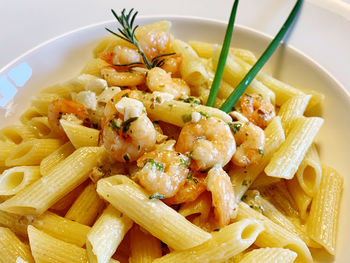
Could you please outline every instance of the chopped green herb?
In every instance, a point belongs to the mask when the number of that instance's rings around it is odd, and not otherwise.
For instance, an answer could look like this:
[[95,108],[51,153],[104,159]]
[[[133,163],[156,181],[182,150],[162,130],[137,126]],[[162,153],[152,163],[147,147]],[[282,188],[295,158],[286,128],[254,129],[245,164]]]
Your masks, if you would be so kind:
[[130,160],[130,157],[128,153],[127,153],[123,155],[123,159],[127,162],[131,161]]
[[234,134],[236,134],[240,129],[242,125],[241,123],[229,123],[229,125]]
[[182,119],[184,123],[188,122],[192,120],[192,118],[191,114],[184,114],[183,116],[182,114]]
[[155,193],[150,196],[149,197],[150,200],[159,199],[164,199],[165,197],[166,196],[156,193]]
[[157,96],[155,99],[155,100],[157,103],[161,103],[161,98]]
[[172,104],[168,104],[169,107],[172,108],[175,106]]
[[110,127],[115,130],[119,130],[120,128],[117,124],[115,120],[116,119],[112,119],[109,124]]
[[189,175],[187,177],[188,180],[192,180],[193,178],[193,177],[192,173],[189,173]]
[[146,163],[150,163],[152,166],[153,167],[157,167],[155,168],[162,172],[164,171],[164,165],[162,163],[158,162],[157,162],[153,159],[148,159],[147,158]]
[[203,116],[209,118],[210,116],[210,114],[200,111],[199,113]]
[[189,166],[190,164],[189,160],[183,159],[185,158],[180,158],[180,165]]
[[131,118],[125,121],[121,124],[122,132],[124,133],[128,131],[132,122],[138,119],[138,117],[135,117]]
[[264,153],[263,149],[259,148],[259,150],[258,148],[259,154],[263,155]]
[[193,97],[189,97],[185,99],[181,98],[177,99],[180,101],[182,101],[186,103],[196,104],[200,105],[201,103],[199,99]]

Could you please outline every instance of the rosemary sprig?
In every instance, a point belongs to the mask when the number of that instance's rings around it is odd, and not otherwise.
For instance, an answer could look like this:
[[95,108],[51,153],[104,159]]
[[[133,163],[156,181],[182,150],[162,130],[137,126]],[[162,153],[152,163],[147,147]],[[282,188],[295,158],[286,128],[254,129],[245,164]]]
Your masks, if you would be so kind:
[[134,9],[132,8],[127,15],[126,13],[125,15],[126,10],[124,8],[122,11],[120,16],[119,17],[113,9],[111,10],[113,14],[119,23],[122,27],[122,29],[118,28],[119,33],[117,33],[107,28],[105,28],[107,31],[128,42],[136,46],[143,59],[144,63],[148,69],[152,69],[152,64],[147,58],[143,50],[136,39],[135,32],[138,27],[138,25],[134,26],[134,22],[138,12],[133,13]]
[[258,60],[241,81],[235,89],[226,100],[220,109],[226,112],[229,112],[240,97],[244,92],[248,86],[258,73],[263,66],[271,56],[274,52],[285,35],[289,29],[296,17],[303,1],[304,0],[297,0],[297,1],[290,14],[278,33],[272,41]]
[[176,53],[162,54],[155,57],[150,61],[147,58],[135,35],[135,32],[138,26],[138,25],[134,26],[134,22],[138,12],[133,13],[134,9],[131,9],[128,14],[124,13],[127,11],[123,9],[119,17],[113,9],[111,11],[119,23],[122,27],[122,29],[118,28],[119,34],[107,28],[105,28],[107,31],[124,40],[136,46],[143,59],[144,63],[138,62],[126,64],[116,64],[113,66],[129,66],[133,67],[137,66],[144,65],[149,69],[156,67],[161,67],[164,63],[165,60],[164,57],[173,55]]
[[225,35],[224,42],[221,51],[216,71],[215,75],[206,104],[208,106],[213,106],[217,95],[221,80],[226,62],[226,60],[229,50],[233,31],[235,18],[239,1],[240,0],[235,0],[235,1],[232,8],[230,16],[229,21]]

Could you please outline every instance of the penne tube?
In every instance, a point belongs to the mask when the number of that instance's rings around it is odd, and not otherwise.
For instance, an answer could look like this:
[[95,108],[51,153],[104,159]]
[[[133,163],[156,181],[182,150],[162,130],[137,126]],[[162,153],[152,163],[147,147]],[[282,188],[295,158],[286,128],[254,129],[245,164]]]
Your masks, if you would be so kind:
[[9,155],[5,162],[5,166],[32,165],[39,165],[42,160],[62,145],[62,141],[58,139],[31,139],[33,140],[26,141],[22,143],[11,153]]
[[258,248],[260,249],[255,249],[245,254],[241,260],[240,259],[239,263],[274,263],[278,262],[289,263],[293,263],[298,255],[296,253],[288,249],[280,248]]
[[33,106],[32,106],[24,112],[20,117],[20,120],[22,124],[26,124],[32,119],[36,117],[42,117],[43,115]]
[[139,226],[135,225],[130,231],[130,252],[129,263],[152,263],[156,259],[162,257],[162,251],[161,244],[159,240],[140,228]]
[[126,234],[132,226],[133,222],[125,215],[121,213],[114,208],[110,205],[109,205],[95,223],[89,233],[88,233],[86,246],[87,250],[88,258],[90,263],[108,263],[114,253]]
[[73,146],[77,149],[81,147],[92,146],[97,146],[98,144],[100,131],[96,129],[90,128],[70,122],[66,120],[61,119],[60,122],[61,125],[66,134]]
[[10,142],[15,144],[19,144],[28,140],[36,138],[36,134],[35,130],[30,127],[22,125],[12,125],[4,127],[0,131],[0,140]]
[[330,254],[335,255],[336,243],[336,234],[338,222],[338,218],[344,178],[336,171],[332,168],[324,165],[322,167],[322,173],[323,173],[319,190],[313,199],[308,219],[306,224],[308,233],[312,238],[326,249]]
[[104,202],[98,195],[96,192],[95,185],[91,182],[82,192],[72,205],[65,215],[65,218],[78,222],[82,224],[91,226],[100,212],[103,210]]
[[308,196],[300,186],[298,181],[296,177],[293,178],[293,179],[285,181],[289,192],[293,198],[295,202],[298,207],[300,218],[304,220],[307,218],[312,199],[309,195]]
[[[223,74],[223,79],[229,84],[234,87],[236,87],[242,79],[243,79],[247,72],[233,59],[234,57],[233,55],[229,55],[226,60],[225,68]],[[275,94],[261,82],[255,79],[254,79],[248,87],[245,93],[252,94],[261,94],[264,99],[275,105]],[[220,46],[215,46],[213,50],[212,58],[213,68],[215,70],[218,63],[221,50]]]
[[60,98],[60,96],[56,94],[50,93],[40,93],[40,94],[33,98],[32,101],[32,106],[36,108],[39,113],[44,116],[47,116],[48,112],[48,107],[51,102]]
[[304,158],[299,167],[296,173],[297,178],[300,186],[306,194],[312,197],[316,195],[318,189],[321,181],[322,173],[321,163],[319,157],[315,144],[312,144],[306,153]]
[[27,235],[27,228],[28,222],[27,218],[24,218],[19,215],[6,212],[0,210],[0,226],[6,227],[12,230],[16,235],[21,235],[19,236],[26,237]]
[[315,247],[314,243],[306,233],[302,229],[297,227],[282,213],[271,203],[266,199],[260,196],[259,192],[255,190],[248,190],[242,198],[242,200],[246,203],[251,207],[259,211],[265,216],[275,223],[279,225],[291,233],[299,237],[309,247]]
[[48,121],[48,117],[44,116],[42,117],[36,117],[30,118],[32,119],[27,122],[27,126],[28,126],[34,130],[35,130],[36,133],[38,138],[50,138],[57,137],[57,135],[52,129]]
[[87,179],[91,170],[104,158],[105,150],[99,147],[85,147],[77,150],[54,168],[51,172],[21,191],[11,198],[0,204],[0,210],[23,215],[40,215],[61,198]]
[[251,185],[250,188],[253,189],[263,187],[277,183],[281,181],[282,180],[281,178],[271,177],[267,176],[263,171],[262,173],[258,175],[258,176]]
[[17,194],[21,190],[28,186],[37,180],[41,177],[40,170],[39,166],[18,166],[5,170],[0,177],[0,196],[11,196]]
[[174,251],[164,256],[153,261],[154,263],[185,262],[199,263],[210,262],[222,262],[229,259],[246,249],[255,242],[259,234],[263,233],[264,228],[262,223],[253,219],[245,219],[222,228],[218,231],[212,233],[212,238],[206,242],[198,246],[181,251]]
[[282,178],[286,179],[290,179],[294,176],[308,149],[312,143],[319,130],[323,123],[323,119],[316,117],[312,117],[308,118],[302,117],[293,121],[292,126],[290,133],[286,138],[286,140],[281,146],[271,159],[268,165],[264,168],[265,174],[269,176]]
[[65,262],[76,263],[87,263],[87,257],[85,249],[79,247],[75,245],[62,241],[51,236],[42,231],[39,230],[33,226],[28,226],[28,234],[30,246],[34,259],[36,263],[61,263]]
[[199,86],[205,84],[208,80],[208,74],[203,64],[197,54],[190,45],[180,40],[176,39],[177,40],[172,41],[172,45],[175,52],[182,55],[182,62],[180,66],[180,70],[182,78],[190,85]]
[[[196,52],[200,57],[205,58],[211,58],[215,44],[199,41],[189,41],[188,43]],[[231,47],[229,50],[229,52],[242,59],[248,63],[248,64],[253,65],[257,60],[257,59],[253,52],[250,51],[246,49],[239,48],[235,48]]]
[[226,122],[231,122],[232,120],[230,116],[224,112],[220,110],[215,108],[202,105],[194,104],[190,103],[186,103],[182,101],[170,100],[163,100],[159,97],[160,103],[157,103],[157,98],[152,94],[139,92],[142,101],[150,118],[154,121],[163,121],[180,127],[184,126],[186,122],[191,121],[191,116],[192,112],[196,112],[218,118]]
[[154,236],[158,238],[172,248],[179,250],[190,248],[198,245],[210,239],[211,235],[193,224],[187,220],[181,215],[158,199],[150,199],[148,195],[144,190],[131,180],[125,176],[119,175],[99,180],[97,186],[97,193],[113,205],[117,209],[148,231]]
[[6,160],[10,154],[11,153],[17,148],[17,145],[11,142],[5,142],[0,140],[0,168],[1,168],[6,166]]
[[40,164],[40,173],[44,176],[46,176],[52,169],[55,166],[62,161],[67,157],[74,152],[75,149],[73,145],[69,142],[66,143],[62,145],[50,154],[43,159]]
[[67,219],[63,217],[59,216],[54,213],[47,211],[39,217],[35,218],[31,225],[44,232],[56,238],[65,242],[73,244],[79,247],[84,246],[86,241],[87,235],[91,228],[88,226]]
[[20,258],[24,260],[29,263],[34,263],[34,261],[29,249],[29,247],[20,240],[10,229],[2,227],[0,227],[0,263],[9,263],[16,262],[17,258]]
[[305,110],[310,100],[311,96],[312,95],[304,95],[300,96],[296,96],[292,97],[284,103],[283,104],[280,108],[278,114],[281,118],[282,125],[285,131],[286,136],[288,135],[292,126],[292,122],[296,119],[303,116]]
[[297,263],[304,263],[313,262],[311,254],[308,248],[302,240],[279,225],[276,224],[260,213],[243,202],[241,202],[238,209],[237,220],[241,220],[247,218],[254,218],[263,222],[265,230],[259,234],[255,242],[256,245],[263,248],[266,247],[273,247],[286,248],[291,250],[297,253],[299,255],[295,261]]
[[284,134],[280,119],[279,117],[274,117],[264,131],[265,135],[265,139],[264,154],[262,158],[257,165],[248,166],[247,168],[239,167],[235,167],[230,169],[229,173],[236,197],[237,201],[239,201],[246,191],[254,181],[257,177],[264,169],[267,164],[275,152],[285,140]]

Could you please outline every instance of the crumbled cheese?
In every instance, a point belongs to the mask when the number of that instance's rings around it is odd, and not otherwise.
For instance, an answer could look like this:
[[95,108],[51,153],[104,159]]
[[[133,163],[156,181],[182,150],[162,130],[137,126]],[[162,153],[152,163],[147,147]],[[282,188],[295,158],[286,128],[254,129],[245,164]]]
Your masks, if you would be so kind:
[[191,121],[195,123],[199,122],[199,121],[201,118],[201,114],[198,112],[192,112],[191,115]]
[[112,87],[107,88],[97,97],[97,101],[99,102],[106,103],[112,99],[115,95],[121,91],[122,90],[118,87],[116,87],[112,86]]
[[96,79],[92,79],[88,81],[85,87],[85,88],[87,91],[91,91],[95,93],[96,94],[101,94],[107,87],[108,89],[107,81],[103,79],[98,78]]
[[90,80],[98,78],[96,76],[88,74],[82,74],[70,80],[68,83],[69,84],[73,86],[73,90],[78,91],[84,90],[86,85]]
[[141,102],[135,99],[124,97],[115,105],[115,106],[118,112],[124,115],[124,121],[128,120],[128,119],[141,116],[142,112],[146,110]]
[[245,122],[248,122],[249,121],[244,115],[237,111],[231,111],[229,114],[233,119],[234,120]]
[[156,91],[152,93],[155,101],[157,103],[162,103],[166,101],[170,101],[174,99],[174,95],[164,92],[160,92]]
[[96,94],[94,92],[88,91],[82,91],[75,95],[75,101],[76,101],[84,105],[86,107],[84,108],[90,109],[94,111],[96,110],[97,104]]

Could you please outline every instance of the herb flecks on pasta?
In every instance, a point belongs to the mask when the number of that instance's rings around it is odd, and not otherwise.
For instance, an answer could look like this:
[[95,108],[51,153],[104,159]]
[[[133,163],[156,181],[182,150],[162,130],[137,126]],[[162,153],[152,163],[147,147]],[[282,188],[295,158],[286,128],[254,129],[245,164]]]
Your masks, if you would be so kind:
[[[134,28],[136,13],[123,11],[120,20],[132,31],[123,31],[122,37],[107,35],[94,50],[94,56],[84,68],[80,75],[71,80],[42,90],[34,99],[29,109],[21,118],[23,123],[0,129],[0,169],[4,171],[0,178],[0,230],[5,234],[0,236],[0,260],[19,261],[18,255],[29,262],[53,259],[58,262],[113,262],[115,257],[122,262],[167,262],[171,260],[178,262],[225,262],[231,260],[247,262],[262,257],[267,263],[276,260],[286,262],[313,262],[309,248],[323,248],[331,254],[335,253],[335,240],[343,180],[335,170],[323,164],[314,140],[323,123],[323,118],[303,115],[313,98],[304,92],[261,72],[229,114],[218,109],[253,64],[255,57],[249,50],[229,48],[227,60],[228,70],[224,72],[222,81],[213,107],[206,106],[219,48],[212,44],[196,41],[187,43],[170,34],[170,22],[163,21]],[[162,62],[149,69],[137,63],[145,63],[139,50],[127,37],[135,38],[150,63],[154,57]]]

